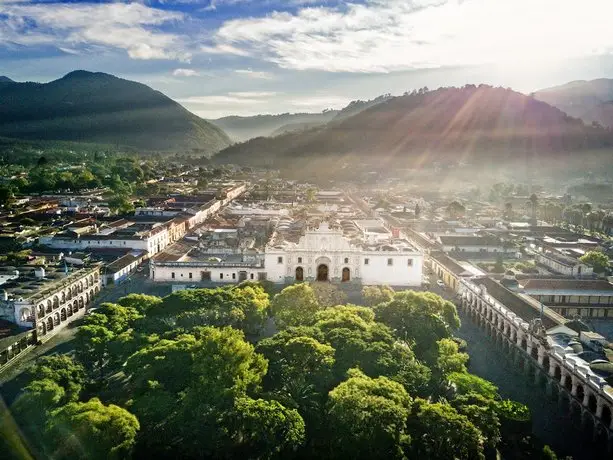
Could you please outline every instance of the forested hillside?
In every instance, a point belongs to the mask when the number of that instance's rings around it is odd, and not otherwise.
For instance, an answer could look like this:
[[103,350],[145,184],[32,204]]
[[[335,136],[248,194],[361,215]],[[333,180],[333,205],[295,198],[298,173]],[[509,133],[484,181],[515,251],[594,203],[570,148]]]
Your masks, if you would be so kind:
[[509,89],[468,85],[462,88],[442,88],[432,91],[422,90],[390,99],[367,109],[338,123],[332,123],[300,133],[290,133],[271,139],[256,139],[229,147],[217,155],[217,161],[273,165],[287,167],[298,158],[316,162],[318,157],[346,159],[376,163],[383,160],[396,164],[414,164],[424,160],[438,160],[471,161],[485,158],[492,163],[517,158],[518,154],[533,157],[557,156],[592,149],[599,149],[612,146],[612,133],[599,127],[590,126],[541,101]]
[[108,74],[74,71],[59,79],[46,84],[5,82],[0,84],[0,136],[37,140],[60,140],[119,145],[154,151],[194,151],[206,154],[212,154],[229,145],[230,140],[222,130],[191,113],[165,95],[142,84],[118,78]]

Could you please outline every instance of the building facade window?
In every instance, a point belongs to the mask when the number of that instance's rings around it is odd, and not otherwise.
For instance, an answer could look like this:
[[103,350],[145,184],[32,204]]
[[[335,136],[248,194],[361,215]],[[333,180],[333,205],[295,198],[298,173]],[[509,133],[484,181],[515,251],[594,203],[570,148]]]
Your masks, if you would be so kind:
[[189,279],[193,279],[193,274],[191,271],[189,274]]
[[369,265],[369,259],[367,258],[365,259],[364,260],[364,265]]
[[250,275],[250,279],[253,280],[254,279],[254,275],[252,272]]
[[393,264],[393,260],[392,258],[388,258],[387,260],[387,264],[388,266],[392,266]]
[[236,279],[236,273],[232,273],[232,279]]
[[298,263],[302,263],[302,257],[298,257],[297,259]]
[[410,267],[414,266],[413,265],[413,259],[408,259],[407,264]]
[[220,273],[220,279],[223,279],[223,273]]
[[349,262],[349,258],[345,258],[344,261],[345,264],[348,264]]
[[171,274],[171,278],[174,279],[175,279],[175,272],[172,272]]
[[284,257],[280,256],[276,259],[278,260],[278,264],[282,264],[283,262],[283,258]]

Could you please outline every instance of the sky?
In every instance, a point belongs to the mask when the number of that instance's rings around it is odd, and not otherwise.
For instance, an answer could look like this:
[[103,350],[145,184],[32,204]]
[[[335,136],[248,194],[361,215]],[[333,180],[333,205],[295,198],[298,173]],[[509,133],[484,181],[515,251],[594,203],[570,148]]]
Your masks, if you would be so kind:
[[170,96],[203,118],[264,113],[311,112],[343,107],[352,100],[373,98],[384,93],[398,94],[418,88],[486,83],[528,92],[578,79],[613,77],[613,0],[159,0],[119,1],[41,0],[0,0],[0,73],[18,81],[51,81],[75,69],[105,72],[144,83]]

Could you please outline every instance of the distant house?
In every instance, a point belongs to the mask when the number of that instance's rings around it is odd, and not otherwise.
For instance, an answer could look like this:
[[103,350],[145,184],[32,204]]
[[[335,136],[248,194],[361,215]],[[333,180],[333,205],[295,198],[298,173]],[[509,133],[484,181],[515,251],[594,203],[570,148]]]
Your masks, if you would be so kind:
[[512,252],[512,248],[506,248],[501,240],[497,237],[485,235],[481,236],[449,235],[444,235],[439,237],[440,242],[442,245],[445,253],[454,252],[481,253],[499,253]]
[[560,274],[573,277],[580,277],[591,276],[593,273],[593,266],[581,262],[576,258],[558,251],[545,251],[536,254],[535,259],[536,263],[544,266],[551,271]]
[[602,318],[613,317],[613,284],[603,280],[554,279],[530,279],[522,281],[523,292],[537,300],[565,317],[573,317],[577,315],[584,317],[593,317]]

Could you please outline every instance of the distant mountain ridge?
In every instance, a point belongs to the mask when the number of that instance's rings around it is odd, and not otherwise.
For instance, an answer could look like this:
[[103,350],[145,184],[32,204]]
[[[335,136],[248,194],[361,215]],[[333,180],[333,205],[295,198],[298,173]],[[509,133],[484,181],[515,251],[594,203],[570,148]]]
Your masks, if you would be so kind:
[[239,142],[243,142],[258,137],[272,137],[293,132],[303,131],[332,122],[337,122],[354,115],[368,108],[383,102],[391,97],[388,93],[371,100],[354,100],[341,110],[325,110],[320,113],[287,113],[275,115],[260,115],[248,117],[236,116],[229,116],[210,121],[226,131],[231,138]]
[[596,122],[604,126],[613,127],[613,109],[611,106],[613,102],[613,79],[603,78],[589,81],[583,80],[573,81],[562,85],[540,90],[534,93],[535,98],[554,106],[574,117],[580,118],[588,123]]
[[291,133],[268,139],[261,138],[234,145],[220,152],[216,157],[217,161],[265,165],[286,166],[295,165],[298,157],[314,161],[318,158],[349,158],[354,161],[411,163],[449,158],[459,161],[479,161],[484,158],[489,161],[574,152],[612,146],[611,133],[599,127],[586,126],[582,121],[569,116],[560,110],[534,98],[511,90],[483,85],[467,85],[462,88],[442,88],[432,91],[423,91],[387,99],[339,122],[297,133]]
[[238,116],[229,116],[208,121],[224,130],[230,137],[233,141],[242,142],[254,138],[272,136],[281,128],[285,126],[307,124],[323,124],[333,119],[339,111],[329,110],[319,113],[286,113],[274,115]]
[[0,83],[15,83],[14,80],[13,80],[8,77],[4,76],[0,76]]
[[206,154],[212,154],[229,145],[231,140],[221,129],[196,116],[165,95],[143,84],[119,78],[109,74],[77,70],[49,83],[20,83],[4,80],[5,84],[0,85],[0,136],[32,140],[57,140],[122,145],[153,151],[196,151]]

